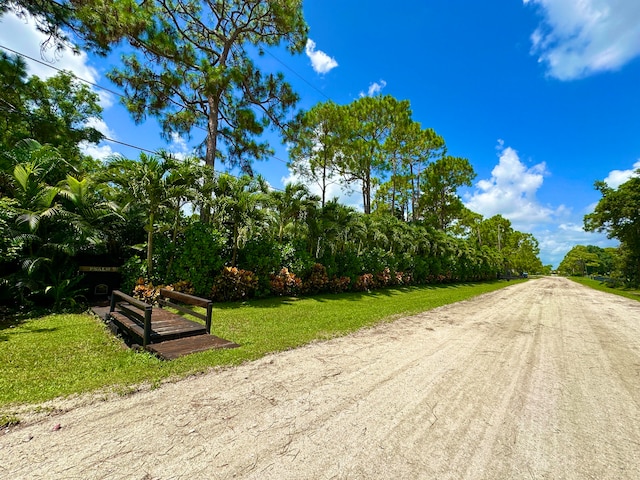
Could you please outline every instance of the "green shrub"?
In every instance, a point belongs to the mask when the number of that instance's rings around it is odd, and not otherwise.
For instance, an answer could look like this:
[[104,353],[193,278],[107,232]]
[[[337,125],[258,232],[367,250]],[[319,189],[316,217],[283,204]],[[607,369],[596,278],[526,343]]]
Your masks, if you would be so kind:
[[280,262],[280,266],[285,267],[289,270],[297,273],[300,277],[305,278],[309,275],[316,262],[307,251],[304,243],[300,242],[288,242],[279,246]]
[[319,262],[326,266],[329,277],[346,277],[355,278],[364,272],[363,259],[355,249],[347,249],[337,253],[335,257]]
[[131,257],[124,263],[120,269],[121,277],[121,283],[120,290],[125,293],[132,294],[136,286],[140,282],[144,283],[146,276],[147,270],[145,261],[136,255]]
[[258,278],[258,285],[256,291],[256,295],[261,297],[269,295],[271,289],[270,280],[270,276],[277,273],[283,265],[281,259],[281,252],[278,244],[273,239],[260,237],[256,237],[247,241],[244,247],[240,250],[238,258],[238,267],[255,272]]
[[225,247],[223,235],[209,224],[197,222],[189,226],[185,231],[183,237],[176,247],[173,265],[165,281],[169,282],[186,281],[190,282],[194,294],[200,296],[206,296],[210,293],[213,282],[212,280],[216,272],[220,271],[225,262]]

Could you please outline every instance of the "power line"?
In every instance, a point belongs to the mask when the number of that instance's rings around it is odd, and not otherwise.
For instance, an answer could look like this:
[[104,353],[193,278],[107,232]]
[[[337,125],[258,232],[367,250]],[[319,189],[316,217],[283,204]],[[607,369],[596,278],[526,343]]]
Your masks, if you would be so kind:
[[[126,98],[125,95],[91,81],[87,80],[68,70],[61,69],[41,60],[35,58],[23,53],[10,48],[4,45],[0,44],[0,48],[52,69],[60,72],[67,73],[74,78],[94,87],[105,91],[122,98]],[[110,138],[105,136],[104,140],[158,156],[159,152]],[[288,162],[274,155],[269,157],[288,165]],[[304,80],[304,78],[299,75],[289,67],[275,57],[275,56],[273,57],[297,75]],[[194,127],[208,133],[208,130],[203,127],[197,125]],[[227,173],[235,178],[240,178],[238,177],[227,172]],[[259,108],[255,105],[250,106],[254,108]],[[281,190],[271,186],[275,190]]]
[[124,95],[97,84],[93,82],[80,77],[73,72],[56,67],[48,63],[12,49],[3,45],[0,45],[0,48],[10,52],[28,59],[42,65],[50,68],[59,72],[68,73],[74,78],[88,84],[113,94],[124,99],[126,97]]
[[332,100],[331,98],[301,75],[282,61],[272,53],[266,50],[265,52],[290,71],[298,77],[304,82],[328,100]]
[[[105,136],[103,140],[111,142],[125,146],[148,153],[155,155],[160,155],[161,152],[148,149],[124,142],[113,139]],[[229,172],[230,171],[225,171],[224,173],[236,179],[240,179],[240,177]],[[284,190],[268,185],[273,190],[284,192]],[[278,159],[275,157],[272,158]]]
[[103,140],[104,140],[118,144],[125,146],[155,155],[159,155],[159,153],[160,152],[151,150],[141,147],[124,142],[109,138],[109,137],[104,136]]

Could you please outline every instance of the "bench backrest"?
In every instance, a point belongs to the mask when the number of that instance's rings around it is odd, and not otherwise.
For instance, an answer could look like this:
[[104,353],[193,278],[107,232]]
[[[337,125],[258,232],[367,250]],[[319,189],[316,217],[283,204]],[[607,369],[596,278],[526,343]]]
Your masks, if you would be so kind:
[[161,288],[159,293],[161,297],[169,298],[183,303],[206,308],[211,301],[211,300],[176,291]]
[[[208,333],[211,331],[211,317],[213,308],[211,300],[176,291],[161,288],[159,293],[158,302],[159,306],[167,306],[178,310],[189,315],[192,315],[205,321],[205,326]],[[206,309],[206,314],[196,312],[169,300],[175,300],[181,303],[196,306],[202,307]]]
[[113,312],[118,298],[125,301],[130,304],[141,310],[145,310],[152,306],[145,302],[141,301],[118,290],[113,290],[111,303],[110,310]]

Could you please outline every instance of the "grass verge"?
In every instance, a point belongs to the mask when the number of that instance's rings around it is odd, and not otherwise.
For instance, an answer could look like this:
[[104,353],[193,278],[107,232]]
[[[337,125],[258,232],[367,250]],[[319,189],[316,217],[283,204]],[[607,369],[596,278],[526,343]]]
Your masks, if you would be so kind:
[[0,325],[0,408],[16,404],[40,403],[53,398],[108,388],[117,392],[131,392],[131,386],[145,382],[155,385],[170,377],[180,377],[205,371],[212,367],[237,364],[258,358],[268,353],[290,349],[318,340],[344,335],[362,328],[463,300],[502,288],[516,282],[491,282],[485,283],[430,287],[399,288],[359,294],[354,293],[303,298],[282,298],[257,300],[240,303],[217,304],[212,319],[212,333],[240,344],[240,348],[197,353],[169,362],[162,361],[147,353],[132,352],[111,335],[105,326],[92,315],[59,314],[30,319],[16,324]]
[[635,290],[633,289],[612,287],[603,282],[584,277],[568,277],[573,281],[597,290],[621,296],[638,301],[640,301],[640,290]]

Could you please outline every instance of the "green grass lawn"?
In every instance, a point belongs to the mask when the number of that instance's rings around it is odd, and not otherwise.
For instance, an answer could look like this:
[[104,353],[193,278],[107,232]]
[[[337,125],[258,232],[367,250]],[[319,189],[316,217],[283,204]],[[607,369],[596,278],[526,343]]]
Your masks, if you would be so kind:
[[416,313],[499,289],[516,282],[492,282],[449,286],[399,288],[360,294],[353,293],[302,298],[283,298],[256,300],[243,303],[216,304],[212,321],[212,333],[240,344],[240,348],[197,353],[168,362],[160,360],[150,354],[131,351],[108,331],[104,324],[94,316],[86,314],[62,314],[30,319],[9,325],[0,323],[0,411],[16,404],[38,403],[58,397],[104,389],[127,393],[136,384],[149,382],[153,385],[167,379],[205,371],[212,367],[237,364],[258,358],[268,353],[294,348],[312,341],[340,336],[377,323]]
[[611,287],[605,283],[599,281],[584,277],[568,277],[573,281],[597,290],[618,295],[635,300],[640,301],[640,290],[637,290],[625,288],[615,288]]

